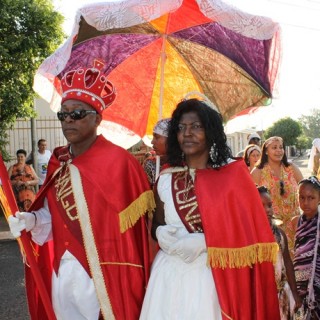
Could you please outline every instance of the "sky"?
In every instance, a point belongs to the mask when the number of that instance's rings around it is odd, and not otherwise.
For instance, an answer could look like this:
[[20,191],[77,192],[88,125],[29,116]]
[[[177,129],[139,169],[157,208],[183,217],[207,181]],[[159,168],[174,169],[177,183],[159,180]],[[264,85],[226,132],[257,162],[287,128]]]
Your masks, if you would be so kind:
[[[310,109],[320,108],[320,22],[320,0],[227,0],[227,2],[242,10],[250,13],[269,17],[280,24],[282,36],[282,59],[279,78],[278,95],[274,98],[271,106],[260,108],[258,111],[246,116],[242,116],[228,122],[227,129],[230,133],[234,131],[248,128],[252,128],[258,130],[264,130],[281,118],[288,116],[296,120],[303,115],[310,114]],[[88,0],[53,0],[56,10],[60,11],[65,17],[64,29],[68,35],[71,31],[76,9],[89,2]],[[104,2],[96,0],[90,2]]]

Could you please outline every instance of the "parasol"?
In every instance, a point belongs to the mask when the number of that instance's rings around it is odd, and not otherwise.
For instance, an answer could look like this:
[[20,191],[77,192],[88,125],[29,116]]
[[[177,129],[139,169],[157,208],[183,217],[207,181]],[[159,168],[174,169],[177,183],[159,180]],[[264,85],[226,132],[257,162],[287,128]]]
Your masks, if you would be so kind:
[[[106,62],[104,71],[117,90],[117,99],[104,113],[100,131],[110,140],[126,148],[131,146],[147,135],[151,135],[153,127],[159,119],[170,117],[177,103],[190,91],[199,91],[208,97],[218,108],[225,120],[249,107],[269,105],[276,82],[280,57],[279,25],[270,19],[246,14],[218,0],[151,1],[127,0],[128,1],[102,3],[86,6],[78,10],[74,30],[69,40],[41,65],[36,75],[34,89],[41,95],[51,101],[52,108],[56,111],[60,108],[59,97],[61,91],[58,80],[67,72],[80,66],[92,66],[94,58],[102,59]],[[45,79],[54,85],[48,96]]]

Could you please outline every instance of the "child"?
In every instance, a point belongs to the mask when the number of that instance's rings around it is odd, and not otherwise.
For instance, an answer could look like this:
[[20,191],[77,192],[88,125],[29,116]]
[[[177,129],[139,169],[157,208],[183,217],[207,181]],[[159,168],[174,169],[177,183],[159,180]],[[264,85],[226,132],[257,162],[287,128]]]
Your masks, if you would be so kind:
[[[287,238],[283,230],[277,227],[273,220],[273,211],[271,198],[267,188],[261,185],[258,189],[261,199],[264,208],[266,213],[275,238],[280,248],[277,261],[275,265],[275,275],[278,292],[279,303],[280,311],[280,315],[282,320],[286,319],[291,319],[291,314],[300,307],[302,303],[297,291],[296,283],[292,261],[290,257],[288,246]],[[295,302],[295,306],[293,306],[292,296]]]
[[320,192],[320,181],[314,176],[310,177],[300,181],[298,190],[299,204],[302,214],[299,218],[296,231],[294,253],[294,268],[297,281],[297,289],[299,294],[303,300],[303,312],[311,317],[302,319],[320,319],[320,255],[319,242],[320,232],[319,227],[320,221],[319,214]]

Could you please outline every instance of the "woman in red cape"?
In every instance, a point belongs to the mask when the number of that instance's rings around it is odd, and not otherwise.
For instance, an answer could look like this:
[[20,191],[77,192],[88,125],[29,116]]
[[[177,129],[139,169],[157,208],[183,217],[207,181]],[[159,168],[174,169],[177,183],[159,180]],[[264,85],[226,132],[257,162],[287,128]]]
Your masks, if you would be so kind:
[[231,150],[227,145],[221,115],[206,103],[195,99],[181,101],[173,113],[169,129],[167,154],[169,166],[162,171],[156,185],[156,211],[153,222],[153,233],[161,249],[155,258],[140,319],[233,319],[260,320],[279,319],[279,310],[273,264],[275,260],[278,248],[275,242],[257,191],[243,160],[232,160]]

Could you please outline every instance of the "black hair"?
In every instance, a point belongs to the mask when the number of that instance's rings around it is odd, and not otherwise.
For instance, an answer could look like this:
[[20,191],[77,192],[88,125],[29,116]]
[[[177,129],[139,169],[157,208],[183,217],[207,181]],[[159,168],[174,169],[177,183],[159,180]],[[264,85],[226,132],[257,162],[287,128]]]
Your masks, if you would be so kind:
[[319,179],[315,176],[310,176],[310,177],[300,180],[298,184],[300,187],[300,185],[309,184],[315,189],[319,191],[320,191],[320,183]]
[[46,140],[44,139],[39,139],[37,143],[38,148],[42,142],[46,142]]
[[230,148],[227,144],[227,139],[224,130],[222,116],[217,111],[210,107],[204,102],[197,99],[187,99],[189,100],[184,100],[179,103],[173,113],[169,126],[167,142],[167,160],[170,165],[176,166],[180,166],[183,164],[182,153],[178,140],[177,135],[179,131],[178,126],[182,116],[187,113],[194,112],[197,114],[204,129],[208,148],[208,153],[214,143],[217,151],[217,158],[214,164],[209,156],[208,164],[215,167],[221,166],[227,163],[228,159],[232,157],[232,153]]
[[16,151],[16,156],[18,156],[18,154],[25,154],[23,155],[27,156],[27,152],[23,149],[20,149]]

